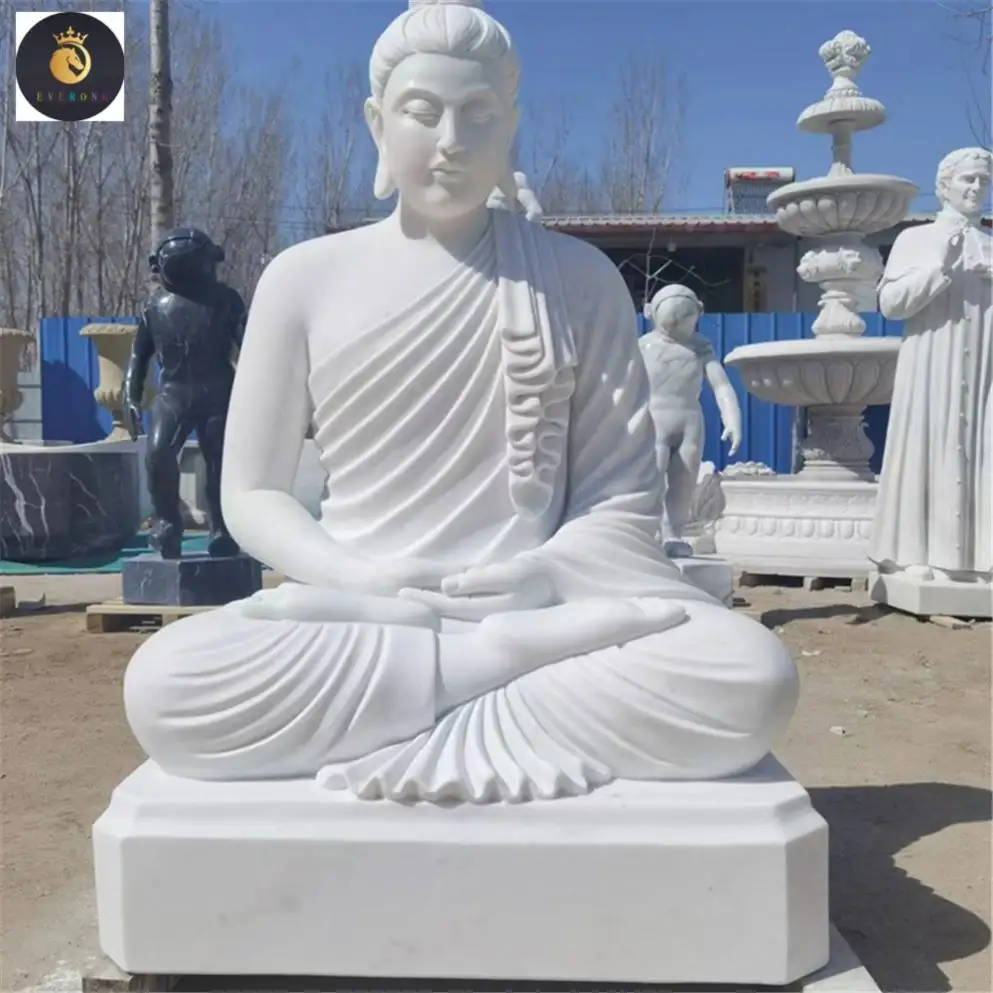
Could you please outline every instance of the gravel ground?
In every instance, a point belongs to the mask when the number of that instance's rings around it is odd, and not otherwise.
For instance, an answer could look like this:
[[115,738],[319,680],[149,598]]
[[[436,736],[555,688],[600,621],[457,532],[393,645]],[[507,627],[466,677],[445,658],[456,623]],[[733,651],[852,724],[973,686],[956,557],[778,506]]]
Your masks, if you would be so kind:
[[[805,682],[797,717],[776,755],[808,789],[832,830],[832,896],[834,921],[886,993],[990,992],[990,710],[991,626],[952,630],[872,607],[863,593],[758,587],[740,591],[742,609],[778,631],[795,652]],[[97,950],[89,842],[89,828],[106,804],[113,786],[143,759],[124,722],[120,683],[127,660],[146,634],[86,634],[80,606],[112,597],[120,590],[118,576],[16,578],[19,602],[46,600],[45,609],[28,610],[3,622],[0,632],[2,751],[3,958],[0,988],[5,992],[29,989],[72,990],[75,972]]]

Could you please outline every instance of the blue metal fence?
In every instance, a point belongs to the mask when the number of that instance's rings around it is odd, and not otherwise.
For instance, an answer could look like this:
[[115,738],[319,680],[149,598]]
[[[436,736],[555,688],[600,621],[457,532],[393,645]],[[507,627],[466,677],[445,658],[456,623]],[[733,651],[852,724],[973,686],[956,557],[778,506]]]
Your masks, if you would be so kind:
[[[727,444],[720,441],[722,430],[719,412],[712,392],[705,384],[701,398],[706,427],[704,457],[720,470],[730,462],[754,461],[764,463],[778,472],[791,472],[794,467],[794,430],[797,414],[795,410],[761,401],[746,392],[735,369],[727,370],[742,409],[742,443],[734,459],[727,458]],[[816,313],[704,314],[697,329],[710,341],[719,358],[724,359],[733,349],[746,344],[814,337],[811,330]],[[876,450],[870,464],[876,473],[880,471],[889,413],[889,406],[868,407],[865,414],[866,432]],[[866,334],[872,336],[901,336],[902,322],[885,320],[879,313],[862,314],[867,326]],[[639,315],[639,331],[643,334],[650,330],[650,324],[644,316]]]
[[[97,359],[92,343],[78,334],[85,325],[93,322],[136,323],[135,317],[94,317],[44,318],[41,322],[39,342],[42,365],[42,404],[43,438],[84,444],[104,438],[111,428],[110,415],[96,402],[93,393],[99,382]],[[793,470],[795,411],[758,400],[746,393],[733,369],[728,374],[740,400],[743,417],[743,441],[734,461],[759,461],[781,473]],[[705,314],[698,329],[711,341],[717,355],[723,359],[733,348],[750,343],[811,337],[810,327],[817,315],[804,313]],[[712,392],[705,385],[702,402],[706,423],[705,458],[721,469],[728,463],[727,445],[720,442],[721,428],[719,414]],[[866,411],[867,432],[876,449],[873,468],[879,472],[888,418],[889,407],[872,407]],[[868,335],[901,335],[902,323],[887,321],[878,314],[865,314]],[[649,327],[643,316],[639,326],[643,334]]]
[[79,334],[86,325],[93,323],[137,324],[138,317],[73,316],[44,318],[40,321],[39,348],[41,363],[42,410],[42,432],[45,440],[79,444],[97,441],[107,436],[113,426],[110,413],[95,400],[94,392],[99,384],[98,357],[92,342]]

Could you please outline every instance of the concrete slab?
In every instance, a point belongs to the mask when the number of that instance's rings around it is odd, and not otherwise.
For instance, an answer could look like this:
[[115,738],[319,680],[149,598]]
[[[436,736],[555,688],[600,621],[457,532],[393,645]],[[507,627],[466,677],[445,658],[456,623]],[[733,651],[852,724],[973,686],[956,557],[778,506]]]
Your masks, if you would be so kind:
[[[101,959],[94,962],[75,985],[67,985],[63,976],[60,985],[40,986],[24,993],[132,993],[163,993],[170,990],[180,993],[295,993],[343,993],[347,991],[369,993],[373,990],[391,990],[397,993],[470,993],[474,990],[492,990],[493,984],[448,980],[436,981],[371,980],[341,978],[323,979],[264,977],[189,977],[131,976],[118,970],[109,960]],[[824,969],[798,984],[777,988],[756,988],[683,986],[677,987],[637,987],[640,993],[651,990],[655,993],[880,993],[880,988],[865,969],[840,933],[831,927],[831,961]],[[500,985],[501,992],[538,990],[535,985],[509,983]],[[593,993],[602,987],[590,985],[581,993]],[[611,987],[611,993],[621,993],[623,986]],[[551,984],[542,984],[541,991],[552,990]],[[567,993],[572,993],[578,987],[571,985]]]

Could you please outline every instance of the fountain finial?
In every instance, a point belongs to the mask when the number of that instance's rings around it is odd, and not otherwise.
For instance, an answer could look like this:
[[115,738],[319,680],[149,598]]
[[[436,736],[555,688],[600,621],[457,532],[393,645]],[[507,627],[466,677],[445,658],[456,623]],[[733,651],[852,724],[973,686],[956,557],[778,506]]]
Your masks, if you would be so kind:
[[834,79],[842,78],[853,79],[860,71],[871,52],[871,48],[864,39],[851,30],[840,31],[833,39],[820,46],[819,55]]
[[864,96],[855,81],[871,52],[871,48],[864,39],[851,30],[843,30],[819,48],[819,55],[832,77],[832,83],[822,100],[805,109],[798,119],[797,125],[800,130],[810,133],[831,134],[835,140],[835,163],[831,174],[845,174],[851,172],[850,159],[851,133],[872,128],[884,122],[886,117],[885,109],[880,102]]

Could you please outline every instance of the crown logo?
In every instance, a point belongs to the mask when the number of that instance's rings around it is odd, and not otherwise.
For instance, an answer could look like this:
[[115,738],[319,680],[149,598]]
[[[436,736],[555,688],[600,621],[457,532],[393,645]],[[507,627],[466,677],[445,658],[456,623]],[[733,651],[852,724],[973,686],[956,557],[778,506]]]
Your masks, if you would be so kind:
[[67,45],[82,46],[88,36],[77,33],[71,26],[64,33],[53,35],[53,36],[59,46]]

